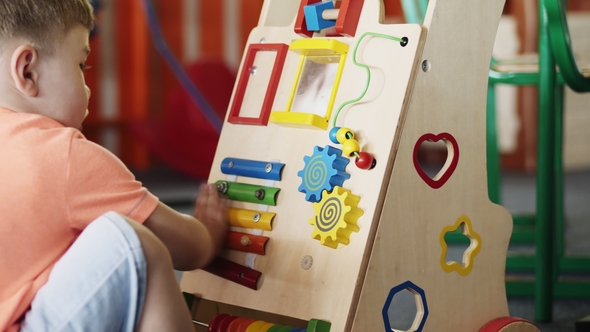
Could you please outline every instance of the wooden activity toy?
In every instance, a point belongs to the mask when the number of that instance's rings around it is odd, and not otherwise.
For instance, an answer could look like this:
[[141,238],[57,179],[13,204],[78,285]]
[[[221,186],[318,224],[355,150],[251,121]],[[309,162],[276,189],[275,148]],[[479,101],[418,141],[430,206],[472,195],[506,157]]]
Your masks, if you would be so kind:
[[[230,201],[231,231],[225,252],[206,269],[183,273],[181,290],[196,297],[192,315],[210,331],[306,331],[311,332],[374,331],[539,331],[532,323],[509,316],[504,281],[505,262],[512,225],[510,214],[502,207],[491,203],[487,195],[485,140],[485,111],[488,74],[494,38],[505,0],[431,0],[424,24],[383,24],[383,2],[375,0],[316,1],[312,0],[265,0],[258,25],[250,34],[209,178]],[[447,161],[434,175],[420,163],[419,147],[442,140],[447,148]],[[470,243],[457,259],[449,259],[445,234],[460,229]],[[402,322],[402,308],[415,314],[410,322]]]

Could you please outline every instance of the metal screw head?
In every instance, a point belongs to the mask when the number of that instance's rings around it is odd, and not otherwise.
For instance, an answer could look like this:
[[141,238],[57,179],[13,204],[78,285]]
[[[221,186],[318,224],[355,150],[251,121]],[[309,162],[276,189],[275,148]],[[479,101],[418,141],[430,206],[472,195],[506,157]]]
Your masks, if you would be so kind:
[[408,43],[409,39],[407,37],[403,37],[401,42],[400,43],[401,46],[404,47],[408,45]]
[[256,224],[256,222],[260,221],[261,217],[260,213],[255,213],[253,217],[253,220]]
[[428,72],[430,70],[431,66],[430,62],[428,60],[424,60],[422,63],[422,69],[424,72]]
[[228,165],[229,168],[233,168],[234,164],[233,160],[232,162],[231,160]]
[[273,167],[274,166],[270,163],[268,163],[265,168],[265,172],[268,173],[270,173],[272,171]]
[[309,270],[311,267],[313,263],[313,259],[312,256],[309,255],[305,255],[302,259],[301,264],[302,269],[307,270]]
[[227,192],[228,188],[228,184],[226,182],[222,182],[218,184],[217,187],[218,192],[225,194]]
[[252,242],[251,240],[247,235],[243,235],[240,239],[240,244],[243,246],[250,246]]
[[256,66],[252,66],[250,69],[250,73],[253,75],[255,75],[257,72],[257,68]]
[[261,38],[259,42],[260,44],[264,44],[266,40],[265,40],[264,36],[263,38]]
[[254,194],[257,199],[262,200],[264,199],[265,195],[265,190],[263,189],[259,189],[257,190],[256,190]]

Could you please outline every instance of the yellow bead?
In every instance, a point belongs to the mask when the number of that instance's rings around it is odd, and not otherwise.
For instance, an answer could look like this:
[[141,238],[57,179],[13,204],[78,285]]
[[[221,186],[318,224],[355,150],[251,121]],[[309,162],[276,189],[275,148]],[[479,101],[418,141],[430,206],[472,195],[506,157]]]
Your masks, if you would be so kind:
[[354,138],[354,133],[351,129],[344,127],[342,127],[337,131],[336,136],[337,140],[342,144],[348,140]]
[[355,152],[359,152],[360,150],[360,146],[358,142],[354,139],[349,139],[343,143],[343,155],[350,157],[354,156]]

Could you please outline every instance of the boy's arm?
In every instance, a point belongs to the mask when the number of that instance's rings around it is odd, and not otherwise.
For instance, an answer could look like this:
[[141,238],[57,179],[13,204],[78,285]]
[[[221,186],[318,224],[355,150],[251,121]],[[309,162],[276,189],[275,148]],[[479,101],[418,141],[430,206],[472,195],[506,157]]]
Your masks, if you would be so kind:
[[194,217],[179,213],[164,204],[160,203],[144,223],[167,247],[171,255],[175,270],[193,270],[202,267],[212,260],[219,251],[223,244],[228,230],[227,211],[227,200],[220,197],[214,185],[202,185],[197,199]]

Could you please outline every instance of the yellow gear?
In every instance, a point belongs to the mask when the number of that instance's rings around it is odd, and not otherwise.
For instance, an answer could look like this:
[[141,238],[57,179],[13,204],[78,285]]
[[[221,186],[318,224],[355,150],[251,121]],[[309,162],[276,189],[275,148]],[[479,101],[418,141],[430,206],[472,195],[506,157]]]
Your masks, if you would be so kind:
[[353,194],[348,190],[336,185],[331,193],[324,190],[322,194],[322,199],[318,202],[312,204],[316,212],[313,218],[309,219],[309,224],[314,225],[314,230],[312,234],[312,238],[319,240],[321,244],[333,248],[337,248],[339,243],[348,245],[350,241],[350,236],[352,232],[358,232],[357,219],[364,214],[362,210],[358,208],[358,204],[360,197]]

